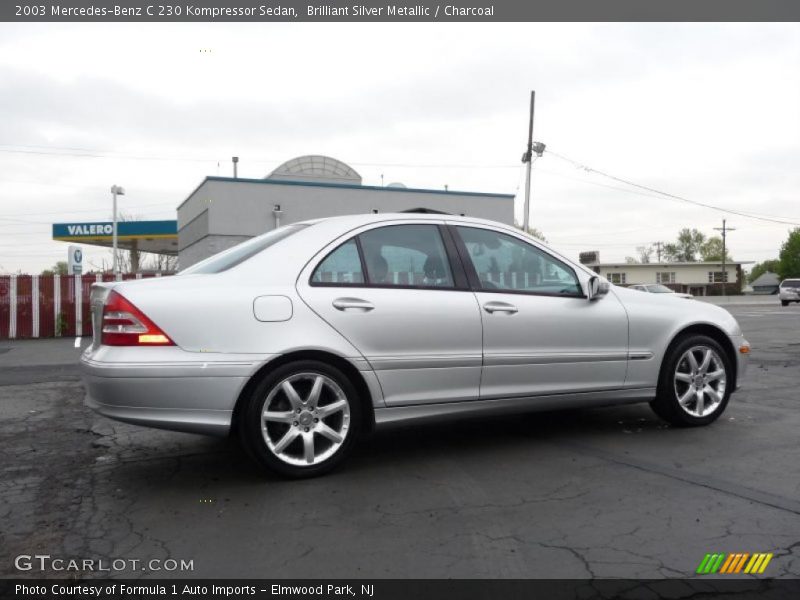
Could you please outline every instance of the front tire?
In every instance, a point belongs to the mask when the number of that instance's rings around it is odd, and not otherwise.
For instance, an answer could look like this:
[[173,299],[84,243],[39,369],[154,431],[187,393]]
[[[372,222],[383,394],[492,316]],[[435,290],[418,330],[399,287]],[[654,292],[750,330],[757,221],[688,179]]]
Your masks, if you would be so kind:
[[718,341],[703,335],[687,335],[672,345],[666,354],[659,379],[656,399],[651,402],[651,407],[658,416],[676,426],[697,426],[708,425],[718,418],[726,408],[732,389],[734,377],[733,368],[729,357]]
[[321,475],[334,469],[351,453],[362,426],[362,413],[360,401],[355,387],[341,371],[323,362],[311,360],[302,360],[278,367],[255,386],[246,403],[239,422],[239,433],[246,450],[262,467],[290,478],[303,478]]

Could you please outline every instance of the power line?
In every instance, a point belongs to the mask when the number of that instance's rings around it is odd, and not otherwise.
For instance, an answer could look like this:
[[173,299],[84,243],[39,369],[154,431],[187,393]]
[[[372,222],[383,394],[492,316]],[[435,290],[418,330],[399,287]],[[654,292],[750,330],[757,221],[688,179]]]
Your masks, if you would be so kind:
[[630,181],[590,167],[575,160],[547,149],[546,151],[554,156],[572,164],[578,168],[610,179],[627,185],[648,191],[673,200],[687,203],[718,211],[743,217],[787,225],[800,226],[800,222],[784,220],[763,215],[751,214],[730,209],[693,200]]
[[618,186],[592,181],[578,177],[574,177],[561,172],[544,169],[537,167],[537,172],[549,174],[586,184],[605,188],[623,192],[629,194],[653,198],[661,198],[660,195],[633,190]]

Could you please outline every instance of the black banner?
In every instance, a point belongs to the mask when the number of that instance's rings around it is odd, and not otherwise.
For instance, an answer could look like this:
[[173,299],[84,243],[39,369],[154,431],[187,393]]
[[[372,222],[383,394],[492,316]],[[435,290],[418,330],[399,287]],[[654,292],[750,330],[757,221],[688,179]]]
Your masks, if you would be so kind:
[[780,580],[741,578],[718,579],[700,577],[695,579],[640,580],[326,580],[130,580],[0,580],[0,599],[19,600],[152,600],[201,598],[215,600],[250,598],[258,600],[303,600],[307,599],[336,600],[507,600],[521,598],[528,600],[590,599],[595,598],[670,598],[676,600],[692,598],[724,598],[778,600],[800,597],[800,580]]
[[567,22],[668,21],[676,22],[800,21],[800,3],[795,0],[494,0],[452,0],[445,2],[426,0],[411,0],[404,2],[365,0],[345,1],[315,0],[202,0],[183,2],[140,0],[6,0],[0,4],[0,21],[23,22],[172,22],[180,21],[267,22],[327,21],[374,22],[422,21]]

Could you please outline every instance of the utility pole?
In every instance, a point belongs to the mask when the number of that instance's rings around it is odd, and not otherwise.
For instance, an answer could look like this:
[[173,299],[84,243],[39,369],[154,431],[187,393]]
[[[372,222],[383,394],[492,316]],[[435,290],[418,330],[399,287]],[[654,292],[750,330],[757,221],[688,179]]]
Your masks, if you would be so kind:
[[118,235],[117,231],[118,227],[117,208],[117,196],[126,194],[122,186],[112,185],[111,190],[113,201],[113,214],[112,237],[113,258],[112,265],[113,272],[116,277],[119,273],[118,258]]
[[526,164],[526,184],[523,219],[523,231],[527,233],[529,228],[530,210],[531,169],[532,165],[533,141],[533,127],[535,99],[535,91],[531,91],[528,141],[526,151],[523,155],[522,162]]
[[531,176],[532,158],[534,153],[541,158],[546,146],[542,142],[533,142],[533,128],[535,100],[535,91],[531,91],[528,141],[526,150],[522,157],[522,161],[526,166],[526,183],[524,207],[523,222],[523,231],[528,232],[530,224],[530,206]]
[[713,228],[716,230],[722,232],[722,262],[721,260],[722,268],[722,295],[726,296],[726,282],[727,278],[726,273],[726,235],[728,231],[734,231],[737,229],[726,226],[726,219],[723,219],[721,228]]
[[657,256],[657,263],[661,263],[662,246],[662,242],[658,241],[654,243],[654,244],[656,248]]

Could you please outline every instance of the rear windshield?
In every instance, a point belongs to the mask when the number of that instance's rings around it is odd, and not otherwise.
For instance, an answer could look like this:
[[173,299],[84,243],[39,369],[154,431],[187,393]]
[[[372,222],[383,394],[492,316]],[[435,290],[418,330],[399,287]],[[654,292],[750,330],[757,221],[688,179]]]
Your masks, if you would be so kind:
[[305,224],[292,224],[275,229],[267,233],[244,242],[210,257],[180,272],[179,275],[188,274],[209,274],[218,273],[229,269],[249,259],[269,247],[277,243],[300,230],[309,226]]
[[783,287],[800,288],[800,280],[787,280],[783,282],[782,281],[781,287]]

